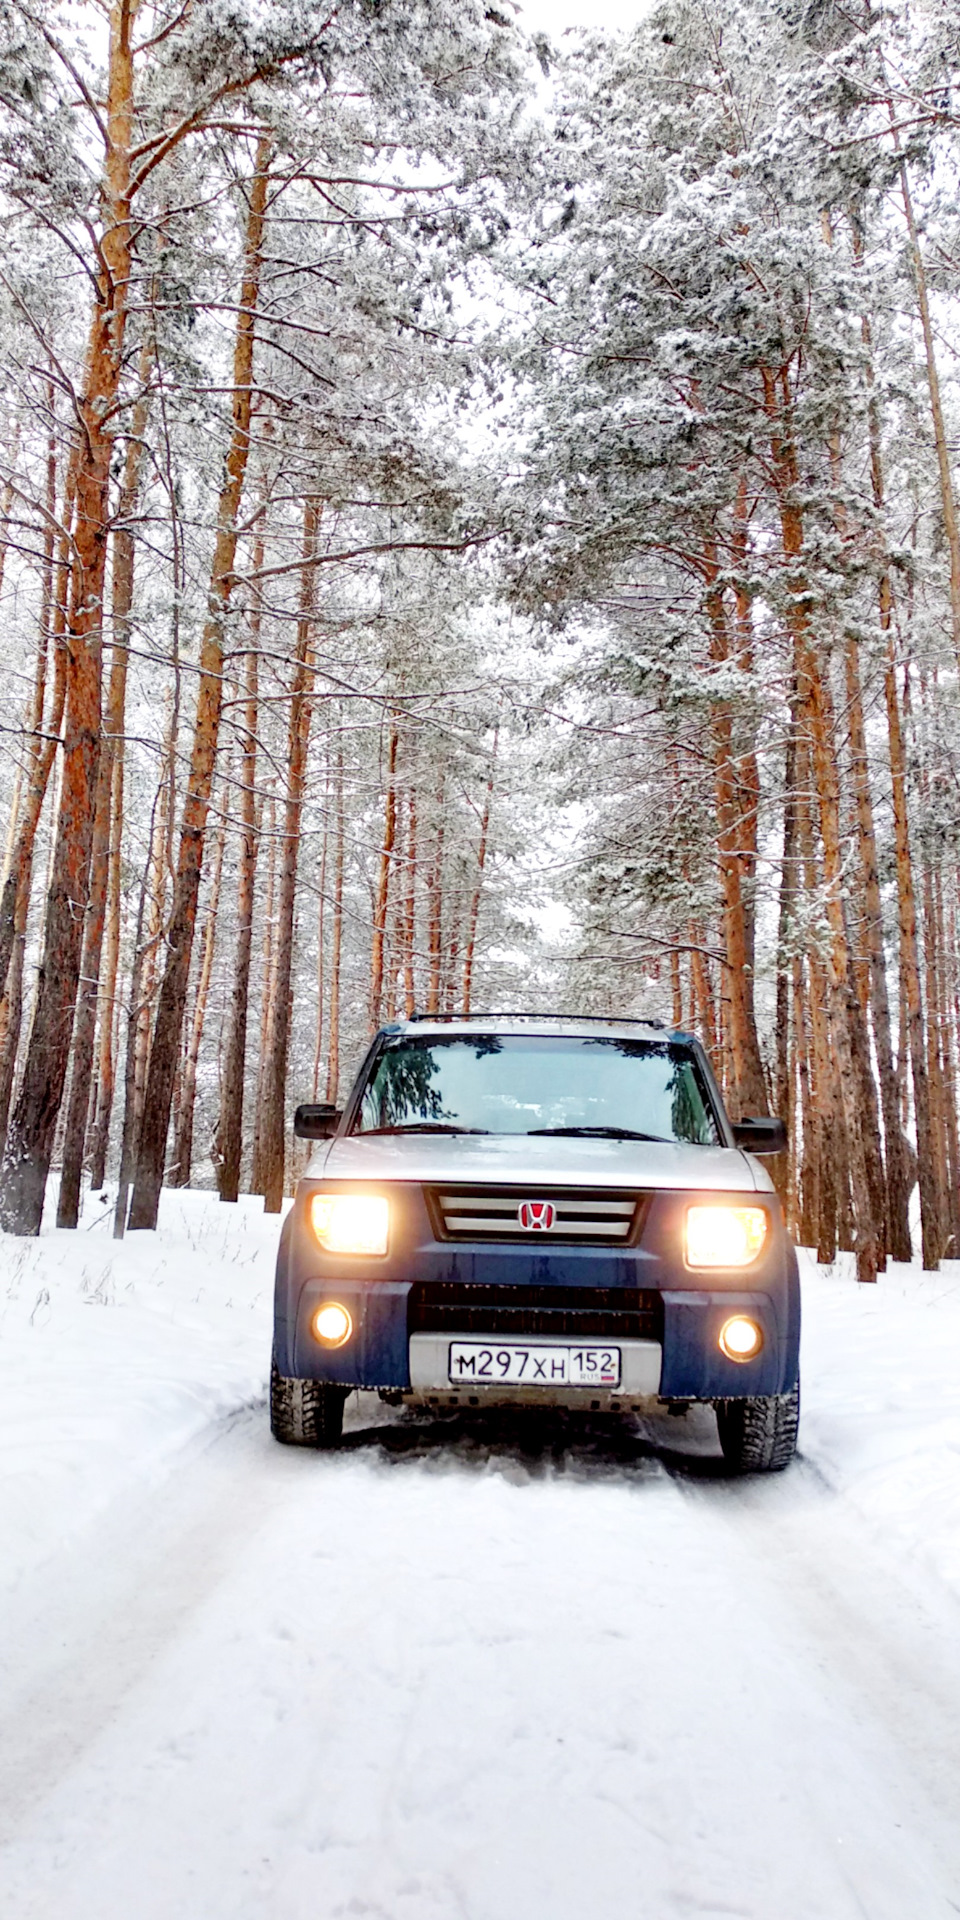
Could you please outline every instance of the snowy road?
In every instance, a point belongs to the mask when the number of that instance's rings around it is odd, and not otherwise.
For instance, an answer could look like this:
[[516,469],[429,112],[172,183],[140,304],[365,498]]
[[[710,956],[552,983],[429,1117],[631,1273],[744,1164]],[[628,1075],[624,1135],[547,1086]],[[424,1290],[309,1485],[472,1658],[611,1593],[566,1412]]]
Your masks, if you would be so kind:
[[600,1434],[571,1443],[548,1426],[529,1435],[408,1430],[367,1400],[354,1408],[347,1452],[322,1458],[275,1448],[260,1409],[222,1421],[181,1449],[174,1471],[129,1489],[8,1599],[3,1619],[4,1744],[0,1785],[0,1911],[6,1920],[249,1920],[586,1920],[621,1912],[636,1920],[930,1920],[960,1912],[960,1645],[956,1597],[898,1558],[809,1463],[767,1483],[725,1483],[711,1461]]

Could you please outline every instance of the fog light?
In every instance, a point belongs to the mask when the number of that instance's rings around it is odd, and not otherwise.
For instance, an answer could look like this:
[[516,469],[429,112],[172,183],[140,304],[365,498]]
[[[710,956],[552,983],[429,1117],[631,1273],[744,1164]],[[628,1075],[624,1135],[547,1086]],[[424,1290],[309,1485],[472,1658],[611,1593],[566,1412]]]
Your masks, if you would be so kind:
[[744,1316],[734,1316],[725,1322],[720,1332],[719,1339],[720,1348],[728,1358],[740,1362],[747,1361],[759,1354],[763,1345],[763,1335],[759,1324]]
[[353,1329],[352,1316],[346,1308],[337,1303],[324,1303],[314,1314],[312,1324],[314,1333],[320,1342],[329,1347],[340,1347],[351,1337]]

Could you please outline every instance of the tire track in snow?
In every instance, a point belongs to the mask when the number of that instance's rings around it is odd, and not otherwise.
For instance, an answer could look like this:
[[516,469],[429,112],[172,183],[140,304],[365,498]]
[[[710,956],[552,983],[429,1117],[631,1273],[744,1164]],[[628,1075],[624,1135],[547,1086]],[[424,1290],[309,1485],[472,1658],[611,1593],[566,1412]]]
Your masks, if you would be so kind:
[[323,1460],[272,1449],[262,1415],[240,1419],[151,1497],[148,1511],[117,1516],[95,1545],[116,1558],[105,1609],[94,1549],[60,1605],[63,1652],[20,1697],[10,1775],[17,1801],[0,1878],[18,1920],[227,1920],[335,1920],[346,1914],[410,1920],[572,1920],[625,1908],[632,1920],[939,1920],[957,1910],[958,1846],[947,1819],[947,1767],[955,1766],[953,1658],[936,1601],[916,1608],[850,1515],[799,1471],[764,1486],[717,1482],[710,1466],[595,1437],[570,1445],[544,1427],[541,1454],[470,1428],[420,1431],[397,1422],[352,1434],[347,1454]]

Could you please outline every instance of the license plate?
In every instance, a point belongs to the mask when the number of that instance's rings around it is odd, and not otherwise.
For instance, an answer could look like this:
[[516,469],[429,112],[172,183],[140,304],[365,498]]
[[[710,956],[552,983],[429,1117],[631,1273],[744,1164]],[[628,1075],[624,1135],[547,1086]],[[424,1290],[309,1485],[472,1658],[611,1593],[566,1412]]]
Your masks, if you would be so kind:
[[621,1375],[621,1350],[615,1346],[464,1342],[452,1343],[449,1350],[448,1374],[451,1384],[536,1386],[546,1388],[565,1386],[618,1388]]

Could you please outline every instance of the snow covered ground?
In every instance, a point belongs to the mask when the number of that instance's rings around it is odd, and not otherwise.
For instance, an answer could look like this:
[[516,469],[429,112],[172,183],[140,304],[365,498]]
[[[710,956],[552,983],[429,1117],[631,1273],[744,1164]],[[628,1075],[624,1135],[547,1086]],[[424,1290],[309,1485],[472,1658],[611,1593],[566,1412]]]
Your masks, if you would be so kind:
[[340,1455],[304,1456],[272,1445],[263,1409],[277,1223],[249,1201],[228,1209],[207,1194],[165,1192],[159,1233],[112,1242],[109,1211],[89,1200],[80,1232],[4,1242],[0,1300],[0,1915],[9,1920],[174,1920],[585,1920],[624,1911],[633,1920],[932,1920],[960,1909],[960,1264],[931,1276],[901,1267],[870,1290],[804,1259],[804,1416],[798,1465],[770,1481],[728,1482],[718,1472],[711,1415],[570,1433],[552,1424],[421,1426],[358,1396]]

